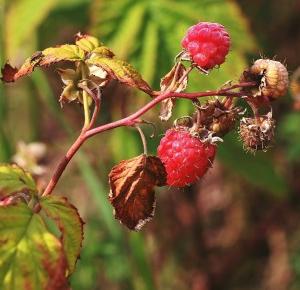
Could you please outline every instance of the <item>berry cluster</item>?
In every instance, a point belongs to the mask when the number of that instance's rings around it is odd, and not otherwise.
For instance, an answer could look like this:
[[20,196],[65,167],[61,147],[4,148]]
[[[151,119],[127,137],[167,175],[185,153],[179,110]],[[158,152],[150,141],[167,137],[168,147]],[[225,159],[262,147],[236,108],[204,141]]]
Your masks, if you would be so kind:
[[187,51],[193,62],[197,64],[200,67],[205,70],[211,69],[218,65],[221,65],[225,60],[225,58],[229,51],[230,43],[230,39],[229,35],[225,29],[223,25],[216,23],[205,22],[201,22],[189,28],[185,36],[182,41],[182,47]]
[[[167,174],[167,185],[182,187],[193,183],[203,176],[211,166],[217,149],[215,142],[234,128],[239,116],[244,114],[244,110],[236,106],[231,97],[226,98],[208,101],[204,104],[196,103],[196,110],[197,120],[193,119],[193,124],[180,126],[168,130],[162,139],[158,148],[158,155],[164,164]],[[250,106],[254,115],[240,120],[239,135],[245,149],[252,152],[259,150],[266,151],[271,144],[274,136],[275,122],[271,113],[264,115],[259,115],[259,108],[263,106],[269,106],[271,102],[284,95],[288,87],[288,73],[286,67],[278,61],[267,59],[259,59],[249,68],[244,71],[240,79],[239,88],[239,94]],[[179,62],[187,60],[202,71],[211,69],[223,63],[230,47],[230,37],[223,25],[217,23],[201,22],[188,29],[181,43],[184,50],[181,52]],[[168,111],[174,104],[167,103]],[[174,79],[172,83],[176,82],[176,74],[173,74]]]

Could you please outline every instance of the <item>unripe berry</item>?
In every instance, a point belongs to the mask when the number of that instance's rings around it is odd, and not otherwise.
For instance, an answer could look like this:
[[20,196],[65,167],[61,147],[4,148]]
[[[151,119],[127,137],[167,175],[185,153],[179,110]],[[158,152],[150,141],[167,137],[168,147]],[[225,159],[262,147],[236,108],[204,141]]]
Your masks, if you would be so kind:
[[257,82],[257,87],[251,89],[250,91],[253,96],[264,101],[260,104],[267,102],[273,101],[284,95],[287,91],[288,87],[288,72],[285,66],[281,63],[277,61],[268,59],[257,59],[254,63],[249,69],[244,72],[242,76],[241,81],[253,81]]
[[216,151],[216,146],[207,142],[203,142],[199,138],[192,135],[189,131],[187,127],[179,127],[175,128],[169,129],[161,140],[158,150],[158,155],[165,166],[167,174],[167,185],[174,186],[183,187],[195,182],[204,175],[212,164]]
[[229,51],[230,43],[230,38],[228,33],[225,29],[223,25],[216,23],[205,22],[201,22],[189,28],[185,36],[182,41],[182,46],[186,51],[193,62],[195,63],[201,68],[206,70],[211,69],[218,65],[221,65],[225,60],[225,58]]

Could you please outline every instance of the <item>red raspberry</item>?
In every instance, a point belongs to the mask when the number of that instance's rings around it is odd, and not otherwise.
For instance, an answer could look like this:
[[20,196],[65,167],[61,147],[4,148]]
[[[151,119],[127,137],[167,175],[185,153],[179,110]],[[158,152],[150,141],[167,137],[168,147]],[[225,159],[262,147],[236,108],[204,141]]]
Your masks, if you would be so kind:
[[203,176],[211,165],[216,152],[216,146],[212,144],[203,142],[198,138],[191,135],[189,131],[182,127],[174,129],[169,129],[161,140],[158,150],[158,155],[164,164],[167,172],[167,185],[174,186],[183,187],[196,181]]
[[230,43],[230,37],[228,33],[225,29],[223,25],[216,23],[205,22],[201,22],[189,28],[186,34],[181,43],[183,48],[187,51],[194,62],[199,66],[204,69],[210,69],[218,65],[222,64],[225,60],[225,58],[229,51]]

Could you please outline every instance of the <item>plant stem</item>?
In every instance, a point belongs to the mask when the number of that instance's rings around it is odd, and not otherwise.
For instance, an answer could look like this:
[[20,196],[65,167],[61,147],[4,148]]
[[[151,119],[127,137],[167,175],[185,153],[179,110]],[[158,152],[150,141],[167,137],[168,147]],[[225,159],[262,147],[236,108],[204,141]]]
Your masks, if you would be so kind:
[[148,153],[147,146],[147,142],[144,134],[141,128],[137,125],[135,126],[139,133],[142,141],[144,153],[146,156]]
[[88,100],[88,95],[85,90],[84,92],[83,90],[83,99],[84,115],[84,128],[87,128],[89,126],[90,122],[90,116]]
[[56,185],[58,181],[65,169],[68,164],[72,158],[84,142],[85,142],[86,138],[84,134],[84,130],[82,132],[67,152],[65,156],[62,158],[55,171],[47,186],[42,195],[42,196],[46,196],[51,194]]
[[[90,124],[90,118],[89,101],[89,97],[90,97],[86,91],[87,90],[83,90],[82,94],[83,98],[84,117],[84,127],[82,128],[88,128]],[[81,69],[82,79],[87,79],[88,76],[87,75],[86,71],[87,69],[85,64],[83,63],[81,63]],[[87,82],[85,80],[83,83],[84,86],[87,86]]]
[[[203,92],[189,93],[185,93],[163,92],[158,95],[144,106],[134,113],[124,118],[95,128],[89,129],[89,127],[84,127],[81,133],[74,143],[60,162],[55,172],[42,195],[42,196],[46,196],[51,194],[62,174],[68,164],[72,158],[84,142],[89,138],[95,135],[118,127],[125,126],[133,126],[138,122],[138,118],[144,114],[155,106],[159,103],[168,98],[174,97],[175,98],[183,98],[192,100],[197,98],[211,96],[222,96],[239,97],[243,96],[243,93],[237,92],[232,92],[231,90],[242,86],[236,85],[235,85],[230,88],[209,91]],[[257,84],[247,82],[248,86],[253,86]],[[244,84],[240,84],[243,86],[247,86]],[[84,90],[87,95],[88,98],[88,93]]]

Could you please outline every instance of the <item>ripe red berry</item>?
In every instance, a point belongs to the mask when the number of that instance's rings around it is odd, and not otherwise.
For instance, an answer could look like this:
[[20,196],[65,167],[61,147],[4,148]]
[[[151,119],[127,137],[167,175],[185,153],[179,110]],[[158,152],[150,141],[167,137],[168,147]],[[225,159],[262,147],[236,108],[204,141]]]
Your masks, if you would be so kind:
[[195,182],[204,175],[213,162],[216,150],[216,146],[210,143],[202,142],[199,138],[192,136],[188,130],[183,127],[169,129],[161,140],[158,150],[158,155],[165,166],[167,174],[167,185],[182,187]]
[[225,58],[229,51],[230,43],[230,37],[228,33],[225,29],[223,25],[216,23],[205,22],[201,22],[189,28],[185,36],[182,41],[182,46],[188,53],[193,61],[200,67],[204,69],[209,69],[213,68],[217,65],[222,64],[225,60]]

